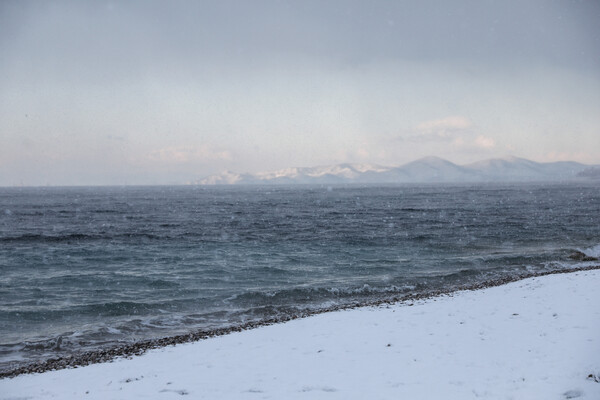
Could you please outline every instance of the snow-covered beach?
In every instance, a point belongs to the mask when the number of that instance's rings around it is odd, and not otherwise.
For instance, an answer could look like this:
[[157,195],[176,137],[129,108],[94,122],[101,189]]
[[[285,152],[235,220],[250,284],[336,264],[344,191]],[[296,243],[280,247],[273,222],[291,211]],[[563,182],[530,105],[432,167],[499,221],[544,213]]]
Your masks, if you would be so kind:
[[159,399],[184,397],[208,399],[273,398],[389,399],[393,398],[436,399],[502,398],[533,399],[600,399],[600,269],[532,278],[501,286],[475,291],[467,291],[415,302],[332,312],[192,343],[152,350],[141,356],[78,368],[27,375],[0,380],[0,399]]

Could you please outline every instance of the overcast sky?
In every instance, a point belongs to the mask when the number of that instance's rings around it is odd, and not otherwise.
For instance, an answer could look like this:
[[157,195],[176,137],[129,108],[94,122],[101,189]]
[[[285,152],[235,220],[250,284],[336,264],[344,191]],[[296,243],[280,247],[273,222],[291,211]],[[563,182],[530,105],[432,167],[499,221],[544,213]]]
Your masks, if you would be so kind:
[[400,165],[423,156],[434,155],[462,164],[488,158],[514,155],[540,161],[572,160],[593,164],[600,161],[600,1],[347,1],[85,1],[0,1],[0,185],[141,184],[183,183],[228,169],[240,172],[255,172],[295,166],[312,166],[348,162]]

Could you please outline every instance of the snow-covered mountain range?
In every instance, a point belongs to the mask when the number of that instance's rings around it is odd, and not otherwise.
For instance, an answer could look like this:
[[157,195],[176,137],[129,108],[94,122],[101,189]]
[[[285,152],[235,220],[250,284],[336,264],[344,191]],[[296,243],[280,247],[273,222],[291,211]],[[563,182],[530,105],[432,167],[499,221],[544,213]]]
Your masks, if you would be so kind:
[[575,162],[566,161],[547,163],[540,163],[521,158],[511,157],[485,160],[465,165],[459,165],[437,157],[427,157],[396,167],[389,167],[371,164],[341,164],[326,166],[299,168],[289,168],[275,171],[252,174],[241,174],[229,171],[207,177],[192,183],[201,185],[262,184],[325,184],[348,183],[442,183],[465,182],[555,182],[560,181],[600,179],[600,166],[591,166]]

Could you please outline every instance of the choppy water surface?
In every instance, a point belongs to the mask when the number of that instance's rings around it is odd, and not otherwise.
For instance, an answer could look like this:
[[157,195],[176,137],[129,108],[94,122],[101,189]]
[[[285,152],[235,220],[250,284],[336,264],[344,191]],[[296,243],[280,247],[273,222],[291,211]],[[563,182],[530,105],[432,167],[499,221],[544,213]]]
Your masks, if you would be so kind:
[[85,188],[0,188],[0,370],[23,363],[89,349],[237,323],[338,304],[370,300],[481,281],[502,276],[591,264],[568,258],[574,249],[596,256],[600,253],[600,187],[596,185],[499,185],[488,186],[302,187],[141,187]]

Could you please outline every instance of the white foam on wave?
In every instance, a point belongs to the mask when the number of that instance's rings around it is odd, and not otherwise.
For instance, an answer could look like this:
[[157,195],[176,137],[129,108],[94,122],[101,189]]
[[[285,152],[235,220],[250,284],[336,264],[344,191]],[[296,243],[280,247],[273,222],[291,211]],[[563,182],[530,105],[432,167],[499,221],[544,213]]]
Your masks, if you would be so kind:
[[584,249],[578,249],[587,256],[591,257],[600,258],[600,244],[590,248]]

